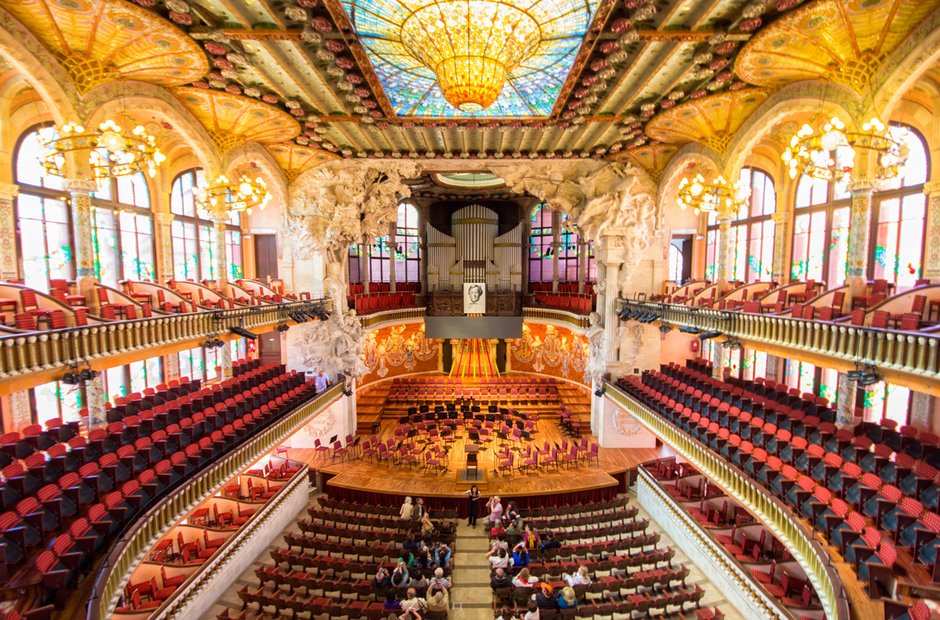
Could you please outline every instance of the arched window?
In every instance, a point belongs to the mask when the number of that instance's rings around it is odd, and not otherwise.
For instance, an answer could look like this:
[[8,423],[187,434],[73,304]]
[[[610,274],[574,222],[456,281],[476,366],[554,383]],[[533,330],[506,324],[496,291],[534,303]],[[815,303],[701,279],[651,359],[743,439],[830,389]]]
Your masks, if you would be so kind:
[[923,138],[914,128],[906,127],[907,131],[903,132],[908,150],[908,159],[901,175],[886,182],[874,196],[868,278],[883,279],[896,284],[898,288],[910,288],[921,278],[925,238],[926,199],[923,189],[929,175],[929,163],[927,149]]
[[92,201],[92,224],[96,279],[105,284],[114,287],[123,279],[142,280],[153,280],[155,276],[153,221],[150,209],[150,197],[144,174],[140,173],[114,179],[100,179]]
[[552,259],[553,247],[553,212],[545,203],[536,206],[533,210],[531,216],[529,270],[529,282],[552,282],[553,276],[553,263]]
[[[214,280],[221,274],[216,274],[217,238],[214,223],[208,214],[196,204],[194,188],[203,182],[204,177],[202,169],[192,169],[179,174],[173,182],[171,192],[171,211],[175,217],[171,227],[174,267],[174,278],[180,280]],[[232,212],[225,231],[225,248],[228,277],[232,279],[241,278],[243,274],[242,251],[242,241],[239,213]]]
[[791,275],[792,279],[825,281],[829,287],[841,286],[846,279],[850,214],[850,196],[845,183],[834,183],[805,176],[798,181],[794,217]]
[[767,281],[772,278],[773,268],[773,253],[775,226],[772,217],[776,209],[776,198],[773,181],[767,173],[755,168],[745,167],[741,170],[740,179],[743,184],[750,188],[750,198],[747,205],[742,206],[730,228],[729,241],[729,280],[746,282]]
[[63,179],[47,174],[40,160],[44,150],[39,138],[39,127],[33,127],[23,134],[16,147],[14,173],[14,179],[19,188],[16,204],[17,235],[21,260],[20,273],[25,285],[43,291],[49,291],[49,279],[73,279],[75,274],[70,209],[63,191]]
[[418,212],[413,204],[405,202],[399,205],[398,210],[394,254],[395,252],[395,274],[397,282],[420,282],[420,242]]

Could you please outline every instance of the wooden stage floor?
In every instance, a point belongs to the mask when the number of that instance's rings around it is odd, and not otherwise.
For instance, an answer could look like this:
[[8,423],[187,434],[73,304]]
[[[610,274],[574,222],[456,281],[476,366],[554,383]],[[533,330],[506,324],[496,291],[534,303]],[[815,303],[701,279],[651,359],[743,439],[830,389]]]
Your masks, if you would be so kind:
[[[472,484],[476,484],[483,495],[524,496],[568,493],[606,487],[616,483],[615,475],[636,467],[639,463],[673,454],[669,448],[664,446],[646,449],[614,449],[600,448],[598,462],[582,463],[577,466],[544,469],[528,472],[496,472],[494,457],[495,441],[479,452],[479,481],[461,481],[460,475],[465,463],[466,434],[458,431],[458,436],[450,451],[447,471],[429,471],[419,466],[409,467],[392,464],[378,464],[362,458],[333,462],[327,452],[316,453],[313,449],[290,448],[289,458],[307,463],[311,469],[333,476],[329,485],[369,492],[428,497],[451,497],[463,494]],[[546,441],[561,444],[564,437],[555,420],[544,419],[538,421],[532,443],[541,447]],[[379,440],[390,438],[397,423],[388,419],[381,425]]]

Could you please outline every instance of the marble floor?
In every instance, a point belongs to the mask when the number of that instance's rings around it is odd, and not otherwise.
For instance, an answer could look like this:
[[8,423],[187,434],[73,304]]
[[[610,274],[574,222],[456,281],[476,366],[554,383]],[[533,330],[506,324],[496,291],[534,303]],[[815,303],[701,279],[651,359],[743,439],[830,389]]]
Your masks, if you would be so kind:
[[[488,548],[488,539],[482,527],[472,528],[462,521],[458,529],[453,559],[454,565],[450,620],[490,620],[494,619],[491,591],[489,585],[489,570],[484,555]],[[255,574],[256,568],[271,561],[270,553],[265,552],[256,559],[215,603],[209,613],[203,616],[203,620],[216,620],[217,615],[228,609],[230,616],[237,617],[241,602],[237,593],[245,585],[257,588],[258,580]],[[691,586],[700,585],[706,592],[701,607],[719,607],[728,620],[743,620],[743,616],[725,600],[722,594],[690,560],[682,551],[677,549],[674,562],[690,568],[687,584]],[[649,531],[658,531],[661,535],[660,546],[676,546],[651,520]],[[295,523],[283,533],[299,531]],[[650,518],[641,507],[638,516]],[[248,618],[263,617],[249,613]],[[638,505],[633,496],[631,505]],[[312,504],[316,496],[311,496]]]

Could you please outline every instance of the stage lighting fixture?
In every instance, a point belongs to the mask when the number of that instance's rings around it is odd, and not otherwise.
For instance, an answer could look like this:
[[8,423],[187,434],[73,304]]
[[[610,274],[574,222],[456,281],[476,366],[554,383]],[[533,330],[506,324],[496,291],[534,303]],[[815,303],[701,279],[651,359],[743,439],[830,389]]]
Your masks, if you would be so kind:
[[343,391],[344,395],[348,396],[352,396],[353,395],[353,391],[352,389],[348,387],[344,387]]
[[715,330],[710,331],[699,334],[699,338],[703,341],[721,336],[722,332]]
[[88,381],[93,379],[98,376],[98,372],[90,369],[91,368],[86,368],[79,371],[78,376],[81,381]]
[[697,328],[689,326],[680,326],[679,331],[683,333],[694,334],[698,334],[702,331]]
[[664,334],[668,333],[673,330],[672,326],[666,323],[664,323],[659,327],[659,331]]
[[881,381],[881,377],[877,373],[873,372],[866,372],[861,379],[858,380],[858,385],[862,387],[868,387],[876,384]]
[[279,332],[285,332],[289,330],[289,326],[285,323],[279,323],[275,329]]
[[64,375],[61,380],[62,383],[70,385],[75,385],[80,383],[81,379],[78,374],[73,372],[69,372]]
[[250,340],[256,340],[258,336],[254,333],[242,327],[231,327],[230,330],[233,334],[246,338]]
[[629,321],[632,317],[632,313],[629,308],[623,307],[618,313],[618,317],[623,321]]
[[743,348],[743,344],[738,340],[730,338],[720,344],[723,347],[732,350],[739,350]]

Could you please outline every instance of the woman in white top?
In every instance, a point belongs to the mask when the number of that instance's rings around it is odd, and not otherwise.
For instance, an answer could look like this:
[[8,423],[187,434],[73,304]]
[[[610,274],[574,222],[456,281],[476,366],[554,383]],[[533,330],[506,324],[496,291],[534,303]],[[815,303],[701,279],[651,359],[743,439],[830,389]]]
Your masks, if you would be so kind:
[[510,566],[510,558],[508,553],[505,549],[498,547],[492,549],[484,556],[488,558],[490,564],[491,570],[495,570],[499,568],[508,569]]
[[512,585],[518,588],[534,587],[539,583],[539,579],[537,577],[530,575],[528,568],[524,568],[512,579]]
[[410,520],[412,516],[412,499],[410,496],[406,496],[400,510],[400,518]]
[[581,566],[575,574],[571,575],[566,575],[563,577],[569,586],[573,587],[579,585],[590,585],[592,582],[588,570],[586,566]]

